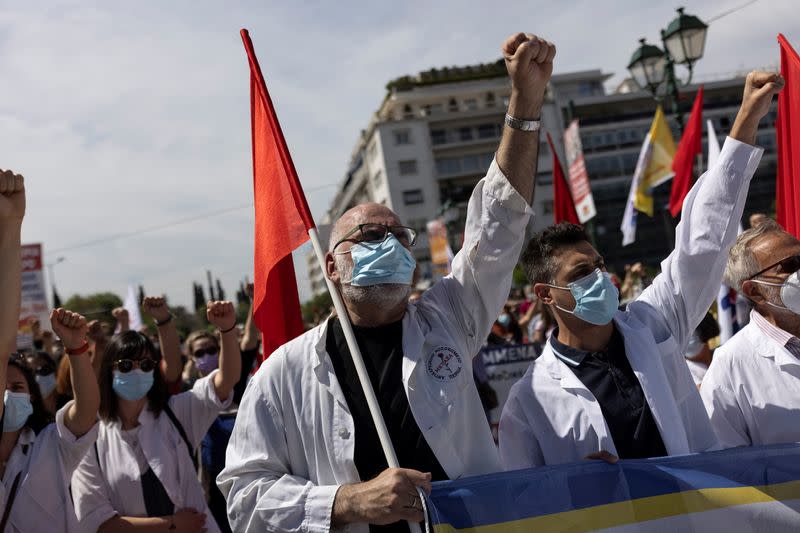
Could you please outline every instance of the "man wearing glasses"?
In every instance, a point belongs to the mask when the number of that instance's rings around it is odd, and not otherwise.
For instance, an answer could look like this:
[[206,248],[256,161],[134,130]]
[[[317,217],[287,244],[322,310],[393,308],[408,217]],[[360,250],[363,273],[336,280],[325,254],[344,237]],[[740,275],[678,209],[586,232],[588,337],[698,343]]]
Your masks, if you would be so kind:
[[502,48],[512,87],[505,128],[495,160],[472,194],[468,208],[463,249],[453,259],[451,274],[424,293],[417,303],[408,304],[416,265],[411,250],[417,237],[387,206],[362,204],[346,212],[334,225],[325,267],[328,275],[342,294],[401,468],[388,468],[337,316],[272,353],[252,380],[240,404],[239,415],[218,483],[226,498],[233,531],[327,531],[343,527],[352,532],[409,531],[404,521],[423,521],[417,486],[429,491],[431,480],[453,479],[501,470],[498,455],[472,377],[471,360],[479,351],[507,297],[530,217],[537,163],[539,114],[553,66],[555,46],[533,35],[520,33],[508,38]]
[[800,441],[800,240],[786,232],[774,221],[769,219],[740,235],[730,253],[725,275],[727,283],[746,297],[753,305],[750,323],[715,352],[714,360],[703,381],[701,394],[713,426],[723,446],[729,447],[796,442]]

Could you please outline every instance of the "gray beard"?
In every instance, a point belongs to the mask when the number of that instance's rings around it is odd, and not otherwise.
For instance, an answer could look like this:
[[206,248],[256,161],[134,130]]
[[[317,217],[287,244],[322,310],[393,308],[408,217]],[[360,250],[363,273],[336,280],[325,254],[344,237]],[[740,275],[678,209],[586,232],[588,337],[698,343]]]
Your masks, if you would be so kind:
[[353,267],[352,262],[348,262],[341,256],[335,256],[335,263],[341,279],[343,280],[340,286],[343,298],[349,302],[359,305],[373,305],[383,307],[393,307],[408,300],[411,292],[411,286],[403,284],[383,284],[367,286],[354,286],[348,281],[352,279]]

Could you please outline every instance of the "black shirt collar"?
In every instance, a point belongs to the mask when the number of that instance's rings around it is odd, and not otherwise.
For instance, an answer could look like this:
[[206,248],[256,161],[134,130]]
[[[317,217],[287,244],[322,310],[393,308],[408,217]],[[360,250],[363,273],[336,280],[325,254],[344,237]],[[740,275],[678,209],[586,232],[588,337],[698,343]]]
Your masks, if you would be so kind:
[[598,357],[604,359],[612,346],[616,346],[621,339],[619,332],[615,326],[608,346],[603,350],[596,352],[582,350],[568,346],[560,342],[557,338],[559,329],[556,327],[553,331],[550,337],[550,341],[551,347],[556,357],[572,367],[580,366],[587,357]]

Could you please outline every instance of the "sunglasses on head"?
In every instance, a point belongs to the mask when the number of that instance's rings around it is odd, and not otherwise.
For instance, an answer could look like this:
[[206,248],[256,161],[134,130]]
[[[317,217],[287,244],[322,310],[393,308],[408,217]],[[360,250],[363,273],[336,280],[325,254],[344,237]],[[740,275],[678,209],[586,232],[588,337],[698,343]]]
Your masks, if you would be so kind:
[[156,360],[149,358],[136,359],[138,360],[128,359],[120,359],[114,363],[115,368],[122,373],[128,373],[137,367],[144,372],[149,372],[155,369]]
[[780,266],[780,273],[792,274],[800,270],[800,255],[795,255],[783,259],[765,268],[749,277],[748,279],[752,279],[777,266]]
[[216,355],[220,352],[218,348],[208,348],[206,349],[200,349],[196,350],[193,354],[194,357],[198,358],[203,357],[209,355],[214,356],[212,355]]

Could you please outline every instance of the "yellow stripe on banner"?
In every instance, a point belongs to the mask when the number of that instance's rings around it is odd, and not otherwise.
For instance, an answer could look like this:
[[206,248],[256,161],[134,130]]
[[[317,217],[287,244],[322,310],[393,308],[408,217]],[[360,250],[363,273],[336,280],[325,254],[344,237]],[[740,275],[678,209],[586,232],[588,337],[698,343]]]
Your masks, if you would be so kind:
[[579,533],[683,515],[748,504],[773,502],[800,498],[800,481],[791,481],[786,483],[756,487],[715,488],[701,489],[631,500],[530,518],[481,526],[457,529],[448,524],[434,525],[434,533],[510,533],[534,531],[553,531]]

